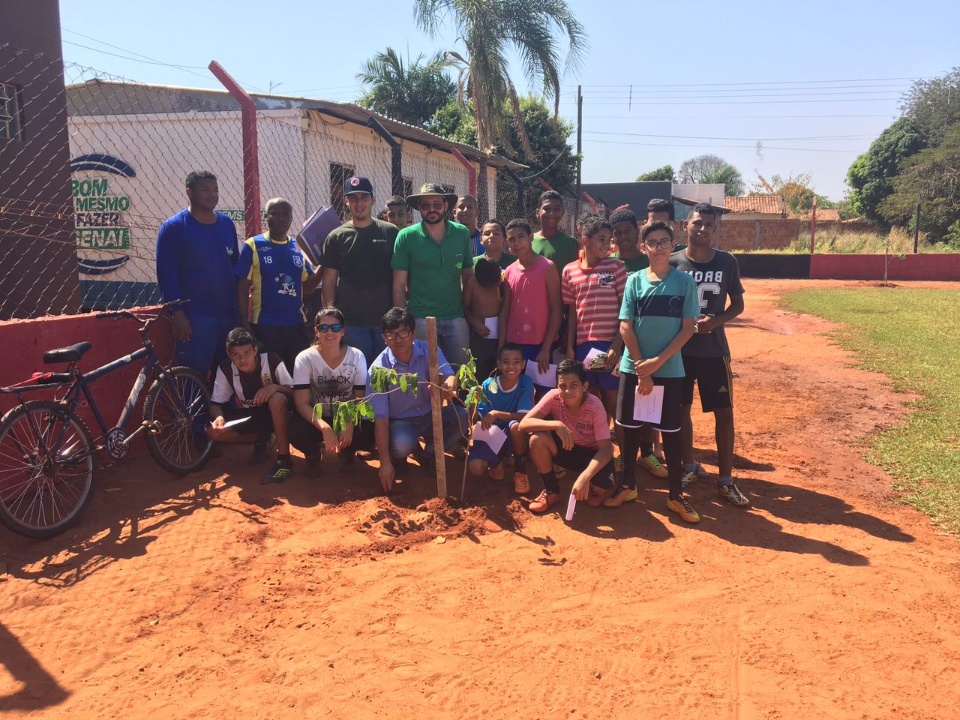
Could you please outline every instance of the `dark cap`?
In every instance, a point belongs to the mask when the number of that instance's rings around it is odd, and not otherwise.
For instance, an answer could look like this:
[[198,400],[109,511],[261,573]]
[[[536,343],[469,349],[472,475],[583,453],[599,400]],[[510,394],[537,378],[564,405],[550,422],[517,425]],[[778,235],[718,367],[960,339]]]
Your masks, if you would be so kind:
[[355,194],[364,193],[373,196],[373,188],[369,179],[361,176],[351,176],[344,184],[344,196]]

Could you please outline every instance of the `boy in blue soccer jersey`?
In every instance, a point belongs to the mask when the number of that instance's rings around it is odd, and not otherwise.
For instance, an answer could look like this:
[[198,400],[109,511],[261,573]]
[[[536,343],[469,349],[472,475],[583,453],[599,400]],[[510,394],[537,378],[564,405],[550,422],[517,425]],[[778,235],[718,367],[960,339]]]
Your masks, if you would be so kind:
[[268,232],[248,239],[242,246],[235,269],[237,300],[241,325],[254,333],[266,351],[278,354],[283,360],[288,372],[292,372],[296,356],[310,344],[311,337],[305,322],[302,307],[303,293],[310,294],[318,287],[321,276],[312,267],[288,232],[292,223],[292,205],[284,198],[273,198],[266,205]]
[[514,489],[517,494],[525,494],[531,490],[525,467],[528,444],[527,435],[519,430],[519,423],[534,406],[534,387],[532,378],[524,373],[524,360],[522,349],[514,343],[506,343],[499,348],[497,364],[498,374],[484,381],[482,386],[485,398],[477,407],[483,429],[489,430],[494,424],[507,434],[507,438],[497,453],[486,442],[475,438],[468,457],[468,468],[473,475],[480,476],[486,472],[496,481],[504,478],[503,460],[512,452],[514,461]]

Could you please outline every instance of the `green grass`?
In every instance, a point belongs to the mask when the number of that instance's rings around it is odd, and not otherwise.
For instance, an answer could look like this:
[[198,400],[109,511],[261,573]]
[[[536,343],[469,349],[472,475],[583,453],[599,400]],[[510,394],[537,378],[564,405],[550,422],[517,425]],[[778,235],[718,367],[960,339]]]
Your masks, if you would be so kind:
[[[822,228],[817,231],[815,245],[815,254],[887,254],[896,255],[913,253],[913,235],[902,228],[892,228],[889,233],[873,232],[852,232],[837,228],[829,229]],[[798,240],[781,249],[763,249],[756,251],[736,251],[769,254],[808,254],[810,250],[810,233],[808,225],[803,225]],[[960,251],[957,247],[944,242],[933,243],[925,233],[921,233],[918,245],[919,253],[952,253]]]
[[950,533],[960,534],[960,321],[960,291],[876,287],[868,288],[801,291],[784,296],[784,304],[792,310],[818,316],[845,324],[833,336],[840,344],[856,353],[861,367],[884,374],[892,380],[896,389],[917,394],[919,398],[901,426],[879,431],[873,438],[865,459],[885,469],[895,480],[894,486],[906,501],[917,507]]

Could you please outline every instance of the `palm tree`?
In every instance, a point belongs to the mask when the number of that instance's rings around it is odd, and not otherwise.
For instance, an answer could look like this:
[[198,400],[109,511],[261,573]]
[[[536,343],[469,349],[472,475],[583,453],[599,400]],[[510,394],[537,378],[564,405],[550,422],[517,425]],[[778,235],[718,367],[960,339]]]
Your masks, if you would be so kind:
[[366,61],[356,77],[362,84],[371,86],[358,102],[362,106],[396,120],[420,126],[427,122],[439,108],[453,100],[456,95],[456,84],[444,71],[451,64],[441,53],[437,53],[425,63],[423,53],[411,61],[408,55],[406,66],[403,60],[393,48],[388,47],[385,52],[378,53],[371,59]]
[[509,101],[523,151],[530,157],[535,157],[522,124],[519,97],[508,73],[508,53],[511,49],[518,54],[526,76],[532,82],[542,84],[545,95],[553,98],[554,115],[558,115],[559,105],[561,59],[558,38],[567,37],[567,69],[579,66],[586,48],[585,29],[571,12],[564,0],[414,0],[414,16],[417,24],[431,36],[435,36],[446,17],[450,15],[468,56],[449,50],[445,54],[460,66],[460,101],[471,100],[476,123],[478,146],[489,153],[498,147],[510,149],[509,133],[500,110],[505,98]]

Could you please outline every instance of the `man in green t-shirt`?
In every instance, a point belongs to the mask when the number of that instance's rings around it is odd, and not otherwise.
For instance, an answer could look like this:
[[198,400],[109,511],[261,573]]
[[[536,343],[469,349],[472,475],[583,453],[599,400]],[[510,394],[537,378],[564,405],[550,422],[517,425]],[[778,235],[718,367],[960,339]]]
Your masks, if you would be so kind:
[[398,231],[397,226],[371,217],[374,199],[372,184],[367,178],[355,176],[348,179],[344,186],[344,199],[351,216],[349,221],[332,231],[325,240],[320,261],[322,268],[322,298],[325,308],[335,304],[346,318],[345,343],[363,352],[368,365],[386,348],[380,332],[380,320],[385,312],[392,307],[392,273],[390,264]]
[[559,192],[550,190],[540,194],[536,215],[542,229],[534,234],[531,249],[536,253],[552,261],[561,277],[564,266],[577,260],[579,251],[579,244],[577,240],[559,230],[559,223],[563,220],[564,212],[562,197]]
[[432,316],[437,319],[438,344],[449,361],[458,365],[467,361],[466,350],[469,346],[469,328],[465,319],[462,298],[463,288],[473,280],[473,261],[472,242],[467,227],[444,218],[457,197],[454,193],[449,193],[439,184],[427,183],[421,187],[420,192],[407,198],[408,205],[420,211],[423,220],[400,231],[395,244],[391,267],[393,271],[393,307],[407,307],[416,319],[416,338],[426,339],[426,317]]

